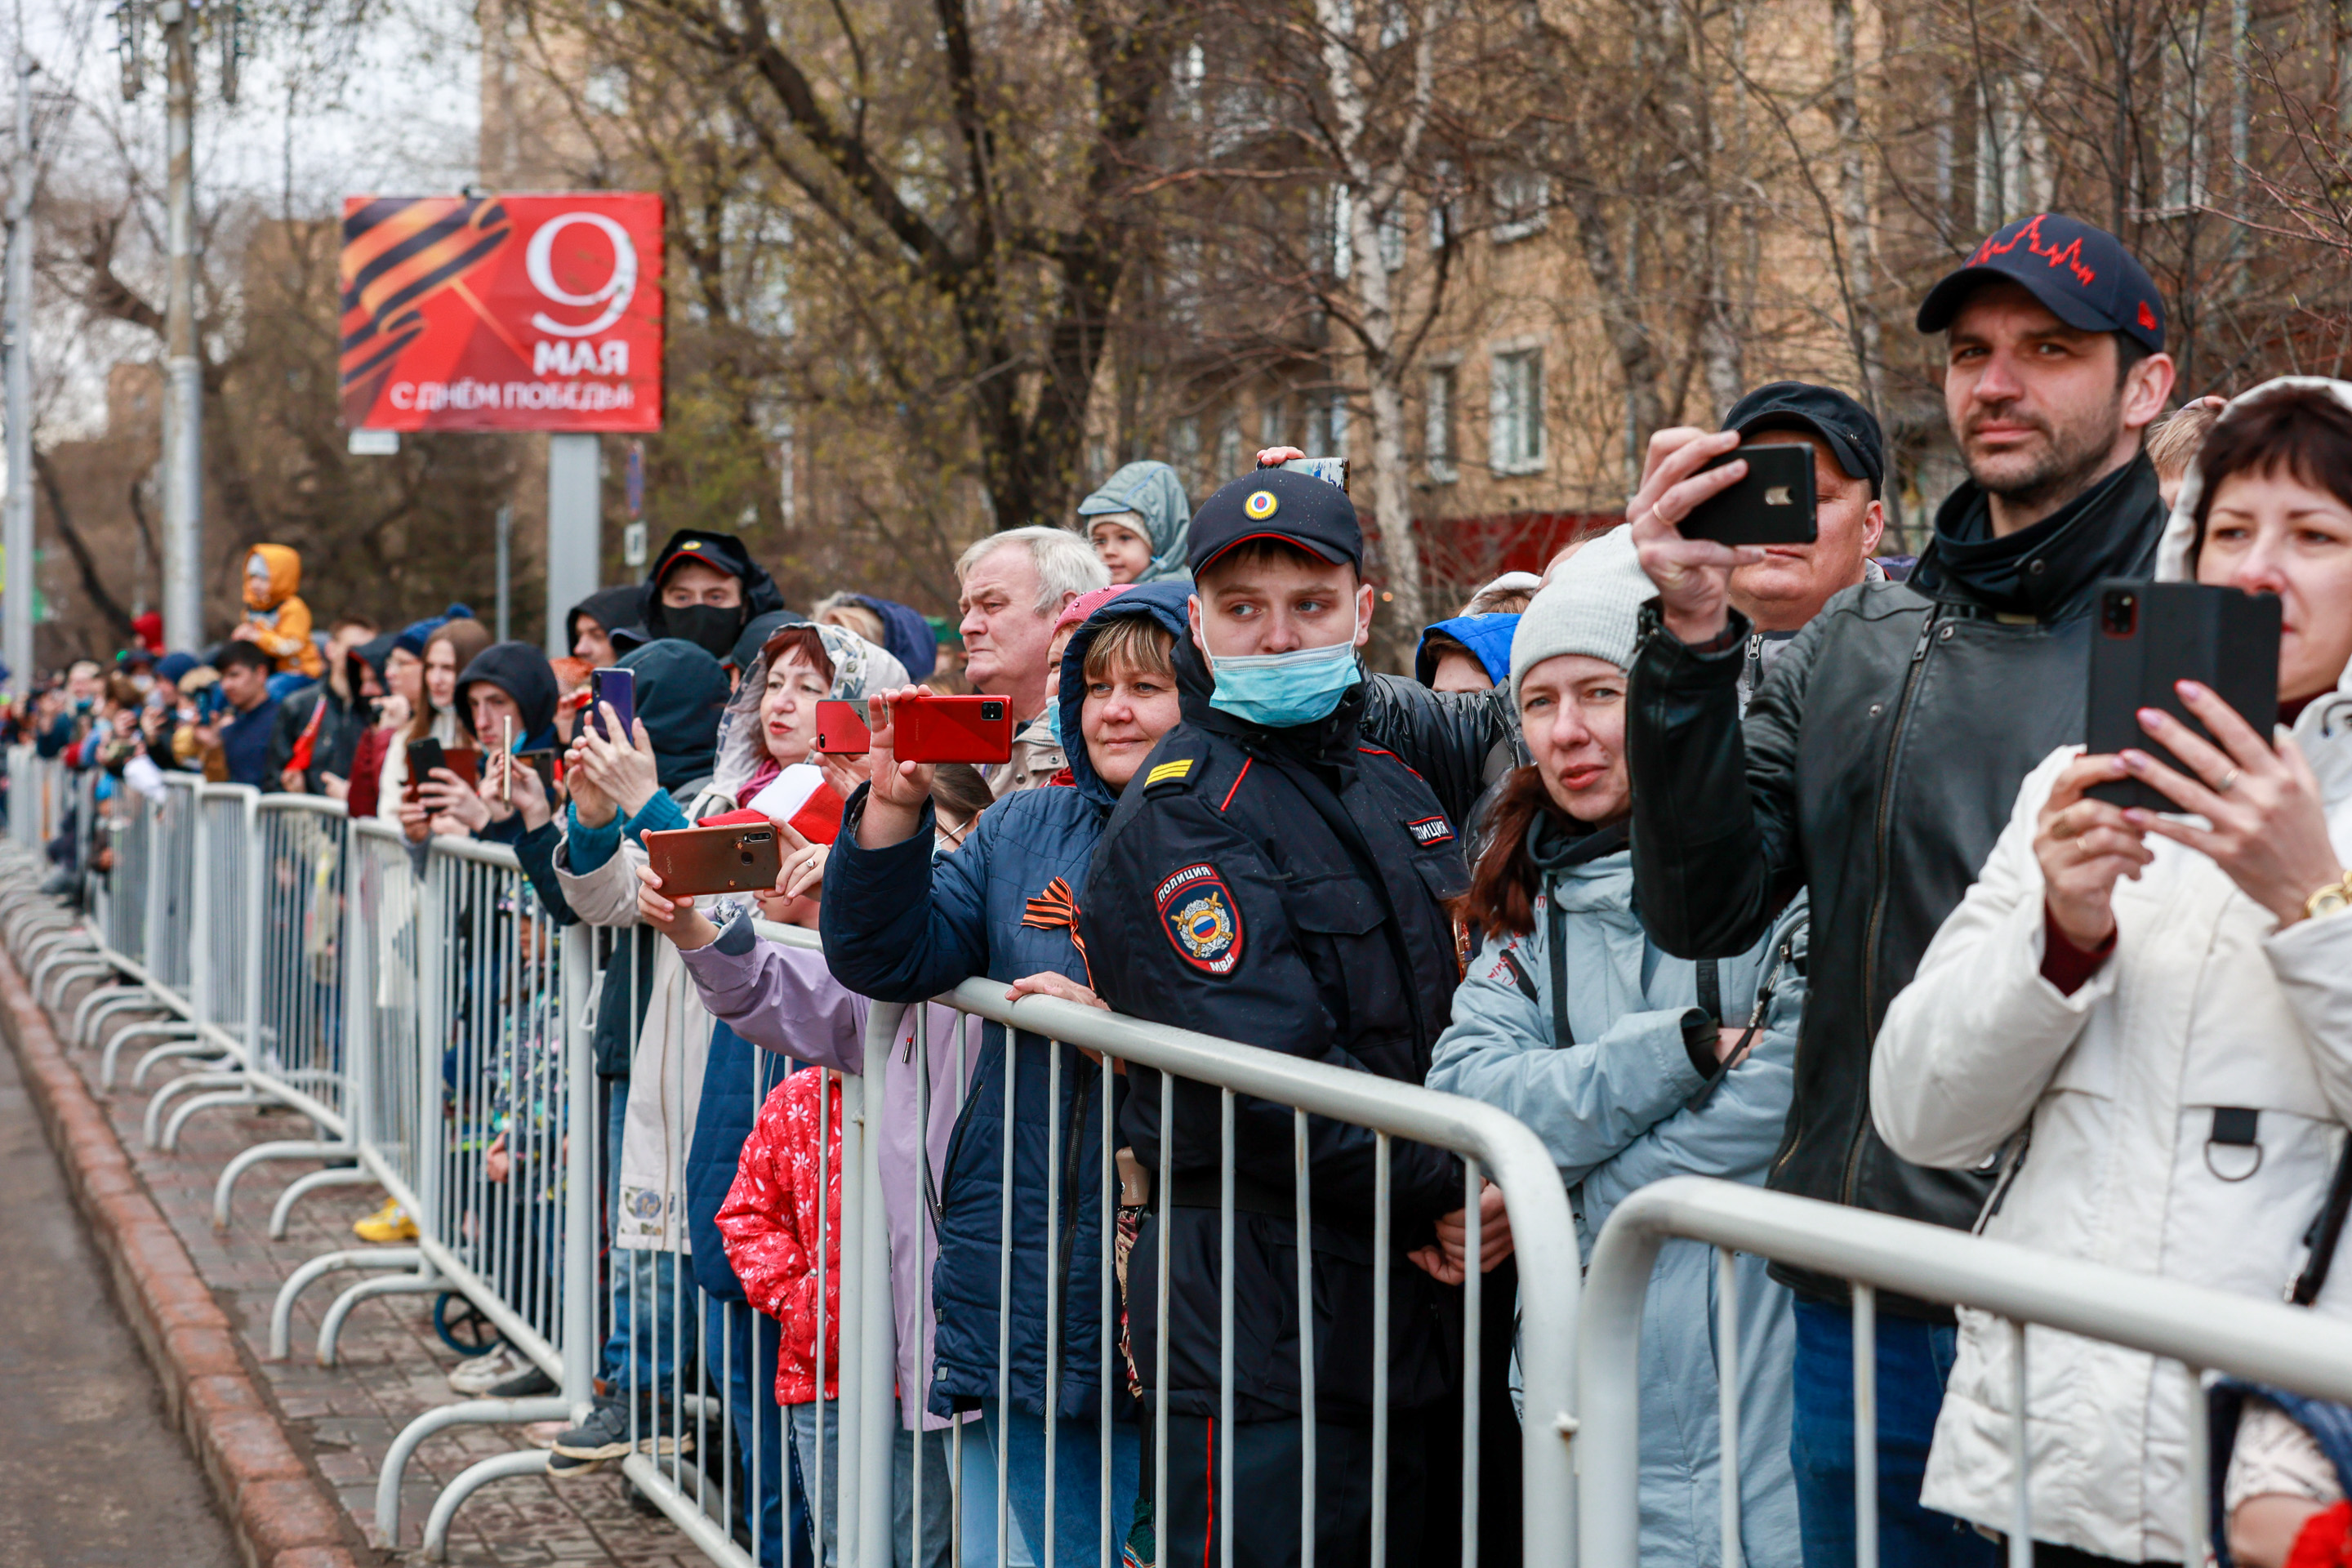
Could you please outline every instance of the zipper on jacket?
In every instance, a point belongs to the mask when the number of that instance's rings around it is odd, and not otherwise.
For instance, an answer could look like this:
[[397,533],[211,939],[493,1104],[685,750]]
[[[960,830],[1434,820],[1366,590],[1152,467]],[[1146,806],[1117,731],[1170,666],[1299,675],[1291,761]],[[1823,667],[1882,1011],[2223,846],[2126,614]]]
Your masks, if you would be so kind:
[[[1886,867],[1895,763],[1916,687],[1932,645],[1942,605],[1931,605],[1911,653],[1885,750],[1875,806],[1874,888],[1863,952],[1862,1026],[1875,1039],[1871,1016],[1888,886]],[[1865,1096],[1864,1111],[1852,1131],[1838,1201],[1851,1207],[1854,1203],[1861,1159],[1866,1144],[1869,1121]]]

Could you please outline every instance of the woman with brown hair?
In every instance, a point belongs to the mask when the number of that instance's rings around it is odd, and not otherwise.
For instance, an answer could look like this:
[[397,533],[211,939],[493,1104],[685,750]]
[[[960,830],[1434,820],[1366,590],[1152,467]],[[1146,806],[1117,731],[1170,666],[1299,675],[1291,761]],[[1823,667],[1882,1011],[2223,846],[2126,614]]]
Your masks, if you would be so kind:
[[[1623,530],[1592,542],[1560,567],[1523,613],[1511,647],[1509,690],[1534,763],[1510,773],[1499,790],[1462,913],[1486,938],[1454,997],[1453,1021],[1433,1047],[1427,1086],[1486,1101],[1517,1115],[1542,1138],[1570,1192],[1585,1255],[1612,1211],[1636,1189],[1670,1175],[1695,1174],[1760,1184],[1781,1135],[1791,1090],[1795,1029],[1801,1012],[1804,903],[1800,898],[1759,945],[1736,958],[1694,963],[1670,957],[1649,940],[1635,911],[1628,827],[1633,800],[1624,749],[1627,679],[1641,604],[1654,593]],[[1649,1288],[1640,1349],[1642,1562],[1688,1568],[1742,1556],[1752,1568],[1795,1568],[1801,1562],[1790,1452],[1794,1334],[1788,1293],[1753,1256],[1738,1259],[1739,1536],[1735,1552],[1718,1539],[1717,1273],[1709,1246],[1672,1240],[1661,1249]]]

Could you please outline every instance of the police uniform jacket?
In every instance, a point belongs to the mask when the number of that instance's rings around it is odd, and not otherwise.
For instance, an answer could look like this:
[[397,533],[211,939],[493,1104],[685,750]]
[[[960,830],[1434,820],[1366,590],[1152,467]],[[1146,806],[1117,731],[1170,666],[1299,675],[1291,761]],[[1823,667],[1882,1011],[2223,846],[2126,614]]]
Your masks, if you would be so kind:
[[[1117,1011],[1408,1083],[1423,1082],[1459,974],[1454,930],[1443,902],[1467,889],[1467,872],[1455,826],[1412,768],[1361,737],[1362,684],[1318,724],[1273,731],[1209,708],[1211,677],[1188,638],[1174,649],[1183,714],[1126,790],[1094,857],[1079,917],[1098,992]],[[1299,1412],[1293,1110],[1242,1097],[1235,1111],[1234,1415],[1239,1420],[1286,1418]],[[1325,1418],[1364,1419],[1370,1410],[1375,1134],[1317,1117],[1309,1121],[1317,1403]],[[1198,1415],[1218,1414],[1220,1095],[1213,1087],[1180,1081],[1174,1095],[1170,1272],[1171,1409]],[[1459,1358],[1459,1297],[1413,1268],[1403,1254],[1433,1240],[1433,1221],[1465,1205],[1462,1167],[1451,1153],[1398,1140],[1391,1144],[1391,1401],[1401,1408],[1434,1403],[1452,1388]],[[1150,1391],[1157,1352],[1157,1231],[1148,1223],[1130,1258],[1129,1298],[1135,1362]],[[1157,1180],[1162,1135],[1159,1075],[1137,1068],[1121,1113],[1121,1131]]]

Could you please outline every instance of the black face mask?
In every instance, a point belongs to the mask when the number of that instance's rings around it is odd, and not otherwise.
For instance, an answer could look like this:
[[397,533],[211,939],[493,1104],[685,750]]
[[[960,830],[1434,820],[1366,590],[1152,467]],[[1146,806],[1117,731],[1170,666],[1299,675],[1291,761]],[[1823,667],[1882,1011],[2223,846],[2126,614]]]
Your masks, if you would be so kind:
[[695,644],[723,663],[731,657],[736,640],[740,637],[744,622],[743,610],[739,606],[687,605],[661,607],[661,618],[668,636]]

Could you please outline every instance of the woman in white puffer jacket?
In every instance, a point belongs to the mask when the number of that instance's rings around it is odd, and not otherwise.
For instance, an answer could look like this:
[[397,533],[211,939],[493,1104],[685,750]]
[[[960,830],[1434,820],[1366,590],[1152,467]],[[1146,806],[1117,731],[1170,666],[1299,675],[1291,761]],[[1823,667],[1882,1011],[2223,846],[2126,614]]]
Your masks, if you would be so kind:
[[[1986,1236],[2273,1300],[2303,1262],[2302,1237],[2323,1200],[2352,1109],[2352,384],[2293,377],[2258,387],[2225,410],[2177,501],[2159,556],[2159,574],[2278,595],[2284,605],[2279,713],[2237,717],[2201,687],[2181,696],[2228,752],[2143,713],[2147,731],[2188,763],[2192,779],[2137,751],[2103,758],[2063,748],[2030,774],[1977,883],[1943,926],[1878,1033],[1872,1068],[1873,1121],[1895,1152],[1924,1165],[1962,1169],[2005,1154],[2005,1172],[1979,1226]],[[2032,1529],[2046,1562],[2179,1563],[2186,1555],[2186,1510],[2207,1482],[2185,1472],[2190,1380],[2177,1363],[2036,1328],[2027,1336]],[[1981,1312],[1966,1311],[1921,1501],[1997,1530],[2012,1517],[2009,1331]],[[2190,816],[2126,811],[2083,794],[2093,784],[2131,776],[2152,783]],[[2352,1269],[2338,1269],[2318,1310],[2352,1312]]]

